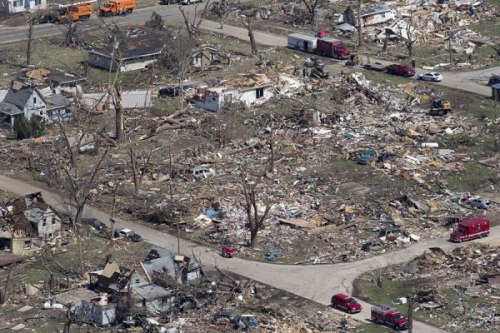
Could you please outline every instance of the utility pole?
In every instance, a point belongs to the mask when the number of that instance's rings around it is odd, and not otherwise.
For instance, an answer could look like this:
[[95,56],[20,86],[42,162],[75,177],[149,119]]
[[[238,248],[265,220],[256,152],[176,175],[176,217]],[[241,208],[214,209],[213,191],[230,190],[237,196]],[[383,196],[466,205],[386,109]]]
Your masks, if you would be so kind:
[[314,11],[315,30],[317,36],[318,36],[319,30],[319,20],[318,18],[320,14],[320,10],[319,8],[315,8]]

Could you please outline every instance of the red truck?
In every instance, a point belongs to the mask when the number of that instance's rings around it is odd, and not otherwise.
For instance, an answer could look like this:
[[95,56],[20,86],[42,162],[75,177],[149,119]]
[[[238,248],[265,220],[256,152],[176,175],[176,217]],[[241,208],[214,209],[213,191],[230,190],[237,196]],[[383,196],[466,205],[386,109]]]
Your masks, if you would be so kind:
[[481,217],[467,219],[461,221],[455,229],[450,235],[450,241],[455,242],[460,242],[488,236],[490,229],[490,222],[488,219]]
[[393,64],[386,67],[386,69],[387,73],[406,77],[410,77],[415,75],[415,69],[409,65],[407,64]]
[[337,294],[333,296],[332,295],[331,303],[333,308],[341,309],[351,314],[353,313],[357,313],[361,312],[362,308],[360,304],[353,298],[349,296],[342,294]]
[[351,51],[344,42],[336,39],[327,37],[317,39],[317,43],[316,52],[318,55],[330,57],[344,60],[349,58]]
[[375,323],[379,323],[391,327],[396,330],[406,330],[408,327],[408,321],[406,317],[402,316],[398,310],[394,308],[384,305],[380,306],[373,306],[371,309],[371,320]]

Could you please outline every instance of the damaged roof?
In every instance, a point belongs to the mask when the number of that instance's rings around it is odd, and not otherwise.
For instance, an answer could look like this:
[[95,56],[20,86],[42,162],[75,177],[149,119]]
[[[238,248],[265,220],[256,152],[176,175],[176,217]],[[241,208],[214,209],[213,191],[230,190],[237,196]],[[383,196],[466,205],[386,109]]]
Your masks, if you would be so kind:
[[[32,96],[33,92],[37,90],[35,87],[31,86],[22,86],[21,88],[17,89],[10,89],[7,94],[4,100],[5,103],[9,103],[17,107],[22,110],[25,106],[31,96]],[[37,91],[37,93],[43,101],[43,96],[39,93]]]
[[48,81],[57,85],[69,84],[73,83],[82,82],[86,80],[86,79],[75,74],[67,73],[57,69],[52,69],[45,67],[39,67],[35,68],[28,68],[23,70],[15,75],[16,79],[23,81],[27,81],[42,82]]
[[378,3],[380,4],[369,5],[365,7],[362,8],[360,14],[361,17],[379,14],[389,12],[391,11],[390,7],[387,4],[383,3]]
[[[124,40],[117,43],[118,47],[117,46],[113,59],[121,61],[149,55],[156,55],[160,54],[165,46],[165,39],[160,35],[151,31],[141,30],[135,30],[129,33],[128,33]],[[112,42],[108,44],[95,46],[87,51],[106,57],[111,58],[112,56],[113,47]]]

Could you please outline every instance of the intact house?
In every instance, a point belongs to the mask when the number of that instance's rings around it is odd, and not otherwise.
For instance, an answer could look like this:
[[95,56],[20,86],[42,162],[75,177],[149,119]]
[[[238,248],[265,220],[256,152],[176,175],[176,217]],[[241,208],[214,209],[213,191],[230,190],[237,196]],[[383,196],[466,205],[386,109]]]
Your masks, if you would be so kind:
[[362,8],[361,7],[360,16],[362,25],[365,26],[375,25],[393,20],[395,17],[395,13],[387,4],[383,3],[376,3],[378,4],[368,5]]
[[189,100],[196,106],[211,111],[219,111],[225,105],[235,103],[241,103],[246,107],[262,104],[268,100],[273,96],[273,89],[271,80],[264,74],[241,74],[236,76],[224,78],[218,83],[221,85],[201,85],[197,87],[195,95]]
[[66,121],[71,119],[71,112],[69,108],[69,101],[61,94],[48,94],[44,95],[44,91],[31,85],[25,85],[15,80],[7,93],[4,99],[0,104],[0,119],[5,124],[11,127],[14,126],[16,119],[23,117],[28,120],[35,116],[47,125],[56,121]]
[[34,11],[46,8],[47,6],[47,0],[0,0],[0,12],[7,13],[7,14],[22,13],[28,11]]
[[25,255],[37,250],[46,245],[55,245],[61,237],[61,219],[57,214],[43,199],[42,194],[38,192],[18,198],[7,204],[0,209],[0,249],[5,249],[16,255]]
[[142,69],[154,62],[159,58],[165,46],[164,38],[158,34],[153,32],[142,30],[135,30],[128,33],[123,41],[96,46],[87,50],[89,58],[88,61],[91,66],[97,67],[103,69],[124,72]]

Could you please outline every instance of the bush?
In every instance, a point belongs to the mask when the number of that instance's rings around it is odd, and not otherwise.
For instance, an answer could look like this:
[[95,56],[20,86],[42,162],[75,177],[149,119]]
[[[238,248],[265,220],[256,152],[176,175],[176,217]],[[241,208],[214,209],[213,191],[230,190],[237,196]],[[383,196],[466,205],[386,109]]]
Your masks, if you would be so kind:
[[26,139],[32,137],[39,137],[43,135],[45,130],[45,127],[41,121],[37,117],[33,117],[28,121],[25,117],[21,117],[16,119],[14,125],[14,129],[13,127],[15,133],[16,139],[21,140]]

